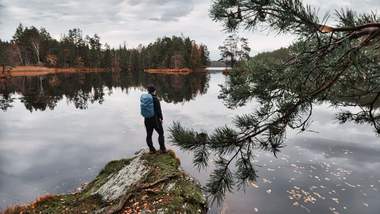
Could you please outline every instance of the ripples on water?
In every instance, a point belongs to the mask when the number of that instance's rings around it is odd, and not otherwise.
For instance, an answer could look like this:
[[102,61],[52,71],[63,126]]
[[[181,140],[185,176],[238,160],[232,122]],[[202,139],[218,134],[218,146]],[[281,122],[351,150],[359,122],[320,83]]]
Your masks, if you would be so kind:
[[[105,164],[111,160],[130,156],[137,150],[145,146],[145,131],[139,111],[139,98],[145,84],[154,83],[158,89],[164,113],[164,124],[166,128],[174,121],[180,121],[187,126],[210,131],[214,128],[231,122],[233,115],[250,112],[255,106],[255,102],[234,111],[227,109],[218,98],[219,84],[224,84],[225,78],[221,73],[175,76],[146,75],[137,72],[130,74],[112,74],[108,73],[16,78],[9,82],[0,84],[0,106],[3,110],[0,114],[0,210],[14,203],[30,201],[42,194],[69,192],[93,178]],[[361,213],[378,214],[380,209],[380,155],[380,142],[370,126],[350,124],[339,125],[334,118],[336,110],[325,103],[317,106],[314,111],[311,129],[315,131],[299,134],[289,131],[286,146],[276,160],[272,154],[257,151],[256,157],[259,179],[254,183],[250,183],[245,192],[239,191],[229,194],[220,208],[213,207],[209,213]],[[210,169],[200,172],[192,167],[191,154],[181,151],[176,151],[181,158],[183,167],[204,184]]]

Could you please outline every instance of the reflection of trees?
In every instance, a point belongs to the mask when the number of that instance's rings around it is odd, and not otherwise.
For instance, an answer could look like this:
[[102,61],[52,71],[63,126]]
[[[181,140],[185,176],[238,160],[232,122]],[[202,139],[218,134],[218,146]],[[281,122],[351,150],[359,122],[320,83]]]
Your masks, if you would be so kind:
[[195,98],[197,95],[206,93],[207,92],[209,77],[207,74],[196,73],[184,76],[176,75],[158,75],[156,74],[152,75],[146,74],[143,80],[143,86],[146,86],[152,83],[157,89],[158,96],[167,102],[173,102],[175,103],[189,101]]
[[7,94],[9,95],[2,96],[4,95],[0,95],[0,109],[4,111],[5,111],[9,108],[13,107],[12,104],[14,100],[15,99],[10,96],[12,95]]
[[38,110],[54,109],[59,101],[65,98],[78,109],[88,109],[88,104],[96,103],[103,104],[106,93],[111,94],[114,87],[120,88],[127,93],[130,87],[140,87],[153,84],[157,87],[160,97],[167,102],[175,102],[173,103],[188,101],[195,98],[199,94],[204,94],[207,90],[209,78],[207,74],[197,74],[186,76],[149,75],[142,72],[121,72],[119,73],[97,73],[67,74],[53,75],[38,77],[18,77],[0,82],[0,108],[4,111],[11,107],[14,100],[12,94],[17,93],[21,95],[21,101],[29,111]]

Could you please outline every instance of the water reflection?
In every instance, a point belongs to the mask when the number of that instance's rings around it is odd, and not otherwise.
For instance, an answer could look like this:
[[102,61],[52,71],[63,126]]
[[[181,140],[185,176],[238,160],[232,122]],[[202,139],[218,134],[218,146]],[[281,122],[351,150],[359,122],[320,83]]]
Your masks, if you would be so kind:
[[11,108],[14,101],[16,93],[21,95],[20,100],[29,111],[44,111],[47,109],[53,110],[57,105],[57,103],[65,97],[69,103],[73,104],[78,109],[87,109],[89,104],[97,103],[102,105],[106,93],[111,94],[113,88],[120,88],[128,93],[129,88],[140,88],[150,84],[154,84],[158,90],[158,96],[166,102],[171,103],[176,103],[188,101],[193,99],[198,95],[207,93],[209,76],[205,73],[194,73],[186,76],[180,75],[170,75],[146,74],[143,72],[125,72],[109,73],[92,73],[70,74],[64,74],[34,77],[17,77],[7,80],[0,81],[0,109],[5,110]]
[[[139,97],[143,91],[142,86],[151,82],[158,84],[168,82],[160,90],[165,119],[164,124],[165,130],[174,121],[180,121],[189,126],[202,130],[210,131],[225,124],[230,124],[235,114],[249,113],[256,107],[254,102],[236,110],[229,110],[218,98],[220,87],[217,85],[225,83],[225,77],[221,74],[202,75],[191,81],[191,77],[149,76],[139,73],[118,76],[114,74],[80,75],[80,78],[59,76],[62,82],[56,88],[48,85],[49,76],[42,80],[42,91],[39,79],[31,78],[26,87],[34,92],[27,95],[22,92],[22,85],[8,83],[5,96],[12,97],[14,101],[8,102],[14,106],[0,113],[0,210],[13,203],[21,203],[35,199],[39,195],[47,193],[60,193],[74,191],[80,184],[92,179],[108,161],[131,156],[136,150],[145,147],[145,131],[142,119],[139,113]],[[366,124],[359,125],[348,123],[341,125],[336,122],[334,109],[327,104],[315,106],[311,129],[317,132],[309,132],[298,135],[289,130],[286,146],[276,160],[271,153],[255,151],[258,176],[257,187],[249,185],[246,192],[236,191],[228,195],[224,204],[221,208],[214,207],[209,213],[255,213],[256,209],[260,213],[293,213],[297,214],[314,213],[348,213],[377,214],[380,209],[380,185],[379,158],[380,146],[378,137],[374,134],[371,126]],[[192,166],[192,155],[169,144],[169,148],[176,150],[184,169],[205,184],[211,170],[212,166],[206,171],[199,171]],[[40,91],[56,99],[53,110],[43,110],[30,105],[32,114],[21,98],[29,96],[40,97]],[[72,97],[79,97],[85,93],[86,110],[82,110],[75,105]],[[311,194],[318,200],[313,203],[305,203],[302,190]],[[187,91],[185,95],[177,93],[181,84]],[[293,193],[302,194],[302,200],[297,201],[299,206],[293,205],[298,197]],[[102,92],[97,92],[102,99],[95,98],[95,89]],[[49,105],[43,104],[44,109],[49,109]],[[319,198],[314,192],[325,198]]]

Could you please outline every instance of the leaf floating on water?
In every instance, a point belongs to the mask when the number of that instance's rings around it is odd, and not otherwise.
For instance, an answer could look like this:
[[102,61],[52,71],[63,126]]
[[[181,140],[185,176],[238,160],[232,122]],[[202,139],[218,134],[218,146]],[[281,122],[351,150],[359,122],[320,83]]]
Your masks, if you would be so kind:
[[343,182],[348,186],[354,188],[357,186],[351,184],[347,182]]
[[320,193],[314,192],[313,193],[314,195],[323,200],[327,199],[326,198],[319,194]]
[[300,205],[297,201],[292,204],[292,205],[296,207],[298,207]]
[[363,205],[366,207],[369,207],[368,203],[364,203],[363,201]]
[[339,204],[339,199],[337,198],[331,198],[335,203]]
[[266,192],[269,194],[272,192],[271,188],[270,190],[269,188]]
[[309,188],[312,192],[313,190],[319,188],[316,186],[312,186]]
[[259,188],[259,186],[254,182],[250,182],[250,185],[255,188]]
[[264,178],[262,179],[264,183],[268,183],[271,184],[272,182],[268,179]]
[[313,196],[309,195],[308,195],[304,197],[304,201],[305,205],[306,203],[310,203],[314,204],[316,200]]
[[257,212],[259,211],[258,208],[254,208],[254,211]]

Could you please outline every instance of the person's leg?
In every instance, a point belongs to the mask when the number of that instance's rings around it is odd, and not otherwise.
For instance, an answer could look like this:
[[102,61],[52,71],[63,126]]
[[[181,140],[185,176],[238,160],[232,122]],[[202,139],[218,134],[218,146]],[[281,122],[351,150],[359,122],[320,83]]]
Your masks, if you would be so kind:
[[152,138],[153,131],[154,127],[154,123],[153,125],[152,120],[146,119],[145,118],[144,125],[145,123],[146,133],[147,131],[146,141],[150,151],[153,152],[157,151],[156,150],[153,145]]
[[158,121],[156,121],[156,124],[155,129],[159,136],[158,137],[158,141],[160,146],[160,150],[163,152],[166,152],[165,141],[164,135],[164,131],[162,125],[162,123]]

